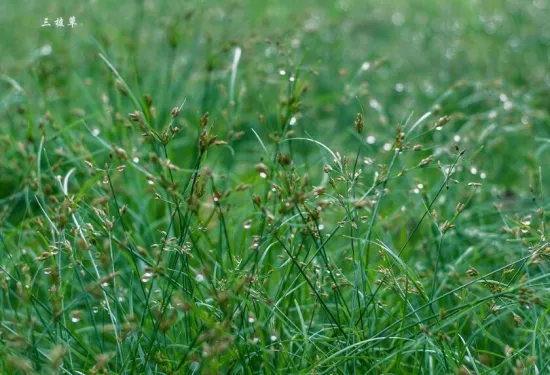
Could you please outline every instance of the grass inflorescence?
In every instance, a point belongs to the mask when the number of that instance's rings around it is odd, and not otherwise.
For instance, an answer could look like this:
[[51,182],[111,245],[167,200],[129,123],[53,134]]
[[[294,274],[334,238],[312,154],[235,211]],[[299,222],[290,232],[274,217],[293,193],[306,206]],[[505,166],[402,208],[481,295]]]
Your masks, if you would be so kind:
[[[81,24],[73,29],[44,28],[24,20],[14,45],[0,61],[1,156],[0,161],[0,353],[2,373],[101,374],[338,374],[548,374],[548,303],[550,243],[547,235],[549,140],[548,93],[548,1],[538,0],[528,4],[513,0],[500,2],[396,2],[392,4],[353,1],[258,4],[253,2],[164,4],[126,1],[120,9],[104,4],[68,6],[56,1],[47,6],[31,0],[33,12],[74,15]],[[0,20],[8,26],[16,21],[3,11]]]

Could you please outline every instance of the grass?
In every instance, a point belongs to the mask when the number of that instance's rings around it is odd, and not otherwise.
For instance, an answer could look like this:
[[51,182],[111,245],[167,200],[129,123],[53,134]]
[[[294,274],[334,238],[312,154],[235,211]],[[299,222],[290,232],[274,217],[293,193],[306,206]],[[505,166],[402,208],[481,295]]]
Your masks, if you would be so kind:
[[[6,31],[0,39],[0,122],[2,150],[0,160],[0,343],[1,373],[41,374],[256,374],[544,374],[549,372],[549,309],[548,175],[550,135],[548,56],[550,3],[546,1],[391,1],[213,2],[83,1],[77,4],[28,0],[25,12],[14,1],[0,4],[0,20]],[[45,17],[65,19],[65,28],[41,27]],[[71,29],[66,22],[73,15],[78,25]]]

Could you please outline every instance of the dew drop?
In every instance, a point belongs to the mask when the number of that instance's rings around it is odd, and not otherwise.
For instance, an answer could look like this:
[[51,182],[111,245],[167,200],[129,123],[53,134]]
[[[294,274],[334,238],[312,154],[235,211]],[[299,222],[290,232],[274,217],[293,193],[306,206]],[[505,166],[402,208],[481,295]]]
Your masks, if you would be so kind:
[[140,160],[139,157],[135,156],[137,157],[135,157],[131,160],[135,163],[139,163]]
[[144,283],[146,283],[150,281],[153,275],[151,272],[147,272],[142,275],[141,280]]
[[95,137],[99,136],[100,132],[100,130],[98,128],[94,128],[92,131],[92,135],[97,136]]
[[386,151],[390,151],[392,146],[390,143],[385,143],[383,147],[384,150]]
[[286,72],[284,69],[280,69],[279,72],[280,75],[283,76],[287,73]]
[[244,229],[250,229],[252,224],[252,220],[248,220],[246,221],[245,221],[243,225]]
[[401,12],[397,12],[393,14],[391,18],[392,19],[392,23],[397,26],[402,26],[405,22],[405,17]]
[[190,370],[194,372],[198,371],[200,368],[200,363],[195,361],[193,362],[191,362],[189,366]]
[[476,175],[478,172],[477,168],[473,167],[470,169],[471,174]]
[[45,275],[50,275],[52,270],[52,269],[48,267],[49,268],[44,268],[44,271],[43,271]]
[[453,138],[453,139],[455,142],[459,142],[461,139],[460,135],[455,135]]
[[369,104],[370,107],[378,111],[380,111],[381,110],[381,106],[379,102],[375,99],[370,99]]
[[71,321],[74,323],[79,323],[77,322],[81,321],[81,311],[77,310],[71,312]]
[[267,176],[268,175],[264,172],[260,172],[260,177],[265,179]]
[[294,126],[296,124],[297,120],[295,116],[292,116],[289,122],[289,125]]
[[376,140],[375,136],[371,135],[369,135],[366,139],[367,143],[369,144],[373,144],[377,141]]
[[52,51],[52,47],[48,44],[45,44],[40,50],[40,54],[44,56],[50,55]]

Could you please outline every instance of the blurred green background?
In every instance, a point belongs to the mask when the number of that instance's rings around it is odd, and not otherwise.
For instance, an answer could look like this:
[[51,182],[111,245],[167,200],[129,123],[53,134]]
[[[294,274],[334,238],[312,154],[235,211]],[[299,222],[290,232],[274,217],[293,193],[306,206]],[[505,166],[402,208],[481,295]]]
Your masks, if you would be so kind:
[[[301,101],[293,129],[301,136],[308,134],[322,142],[345,144],[352,134],[350,126],[357,112],[364,112],[367,132],[383,143],[393,137],[393,127],[410,117],[417,118],[440,103],[443,113],[466,113],[453,123],[453,132],[472,142],[472,148],[486,144],[480,156],[491,177],[499,177],[504,184],[513,184],[526,175],[524,168],[548,162],[547,140],[536,140],[548,136],[548,102],[550,43],[550,4],[546,1],[350,1],[120,1],[8,1],[0,3],[0,21],[3,27],[0,62],[1,126],[3,137],[36,136],[36,125],[48,111],[61,129],[70,126],[82,132],[64,132],[65,141],[89,136],[90,131],[74,121],[84,113],[91,130],[97,128],[105,138],[121,136],[116,116],[107,119],[99,108],[109,107],[123,116],[136,109],[129,101],[119,97],[107,105],[101,101],[103,93],[112,98],[116,90],[115,79],[98,53],[109,60],[134,91],[152,96],[157,115],[153,126],[160,129],[168,117],[171,108],[185,102],[182,112],[182,124],[197,121],[207,110],[218,122],[219,135],[253,127],[264,136],[274,131],[278,106],[288,91],[288,80],[296,74],[308,91]],[[230,95],[231,69],[236,47],[243,49],[235,80],[232,106]],[[16,161],[7,162],[8,153],[4,153],[2,164],[4,180],[15,178]],[[249,131],[236,148],[255,149],[259,146],[254,136]],[[524,148],[512,158],[490,158],[495,152],[508,155],[510,148]],[[65,28],[55,27],[54,20],[63,17]],[[67,25],[72,15],[78,25],[72,28]],[[46,16],[52,27],[41,27]],[[441,139],[451,141],[454,134],[448,133]],[[185,139],[177,142],[182,149],[187,146]],[[484,143],[488,134],[492,135],[489,145]],[[247,153],[239,153],[236,158],[246,158]],[[267,117],[263,124],[258,115]]]
[[[35,257],[48,248],[45,212],[61,222],[69,204],[59,186],[63,177],[76,168],[68,183],[83,221],[98,223],[97,205],[115,210],[111,194],[128,206],[129,228],[116,227],[117,235],[149,249],[169,226],[172,208],[152,193],[172,194],[157,156],[165,151],[128,118],[129,113],[142,110],[155,133],[168,132],[172,108],[182,106],[174,125],[182,130],[167,146],[166,157],[179,167],[172,171],[181,188],[198,167],[208,166],[214,172],[201,215],[183,223],[180,217],[182,240],[193,241],[193,253],[205,256],[186,263],[189,280],[198,286],[193,298],[210,298],[210,291],[194,277],[213,264],[234,265],[224,246],[232,245],[238,263],[251,253],[255,234],[263,234],[275,246],[258,272],[265,282],[256,289],[268,300],[287,293],[294,285],[278,282],[288,276],[302,281],[269,233],[265,213],[252,203],[253,193],[274,199],[269,205],[277,219],[288,223],[288,243],[302,235],[308,253],[316,244],[300,230],[310,224],[278,208],[291,194],[276,196],[277,169],[295,177],[310,177],[307,204],[317,203],[310,187],[324,184],[335,203],[340,192],[351,202],[350,191],[385,201],[374,221],[360,220],[357,244],[371,235],[391,247],[410,246],[401,258],[419,272],[419,280],[436,295],[436,281],[445,278],[437,294],[457,287],[466,303],[486,298],[487,290],[475,285],[466,291],[468,267],[475,265],[482,274],[525,256],[526,248],[544,237],[544,214],[530,224],[538,208],[548,210],[547,189],[550,179],[550,0],[534,0],[258,1],[87,1],[1,0],[0,13],[0,226],[10,248],[29,249],[15,258],[38,276],[29,293],[40,297],[49,296],[49,281]],[[355,252],[351,231],[332,238],[327,251],[345,276],[356,283],[360,266],[372,286],[387,258],[373,252],[374,263],[345,259]],[[534,331],[515,331],[512,319],[485,335],[472,333],[481,351],[491,353],[487,368],[502,364],[503,337],[514,331],[527,344],[538,328],[538,316],[525,314],[526,325]],[[353,190],[344,182],[332,191],[323,166],[334,164],[330,153],[312,139],[357,162],[364,171]],[[390,162],[397,124],[408,128],[429,111],[433,116],[416,129],[395,165],[387,191],[368,188]],[[142,298],[123,245],[111,260],[128,282],[117,287],[107,284],[115,293]],[[213,134],[225,142],[197,163],[199,122],[208,111]],[[72,271],[62,270],[67,302],[84,311],[84,298],[100,299],[77,285]],[[441,255],[434,250],[444,242],[435,209],[443,220],[455,217],[457,203],[471,200]],[[87,334],[98,326],[86,317],[75,327],[94,355],[100,352],[102,342]],[[467,150],[453,177],[461,182],[447,192],[440,185],[446,169],[456,158],[455,149]],[[323,213],[319,223],[336,232],[346,208],[337,205]],[[224,208],[232,207],[224,237],[211,194],[229,192],[222,199]],[[126,162],[127,171],[113,173],[111,190],[85,161],[100,169],[109,162],[112,170]],[[188,320],[163,337],[179,344],[183,329],[198,334],[203,327]],[[380,333],[396,320],[374,308],[371,333]],[[276,329],[292,338],[294,328],[278,316],[264,334]],[[290,153],[296,170],[289,171],[275,163],[277,151]],[[468,309],[456,320],[456,332],[471,335]],[[192,318],[216,326],[218,317],[205,308]],[[2,300],[3,312],[12,319],[17,313],[15,297]],[[403,301],[390,288],[384,291],[390,310]],[[296,292],[310,313],[311,292],[304,286]],[[157,323],[143,320],[143,332],[156,339]],[[452,120],[440,130],[432,131],[436,119],[449,114]],[[352,126],[359,112],[364,116],[364,130],[360,136]],[[323,354],[336,350],[331,340],[320,337]],[[248,330],[237,331],[242,337],[240,351],[248,351]],[[126,307],[127,300],[114,300],[122,316],[135,307]],[[326,322],[311,312],[314,329],[324,330]],[[265,302],[256,314],[271,319],[271,306]],[[150,293],[136,302],[137,310],[149,308]],[[81,268],[93,269],[83,252],[77,252]],[[430,216],[409,243],[417,219]],[[484,184],[476,196],[466,184],[471,181]],[[258,174],[271,158],[270,175],[266,180]],[[455,295],[442,298],[441,306],[456,306]],[[286,310],[296,320],[294,301],[284,301]],[[484,301],[474,318],[485,325]],[[133,349],[126,349],[116,360],[132,359]],[[419,162],[434,154],[433,164],[420,168]],[[110,157],[117,148],[124,149],[127,157]],[[229,286],[242,275],[228,271]],[[354,304],[359,288],[344,296]],[[424,360],[420,343],[412,359]],[[235,306],[250,302],[240,295],[234,298]],[[439,195],[438,189],[444,192],[427,211],[428,200]],[[534,274],[544,280],[546,269],[541,266]],[[413,144],[425,144],[423,151],[411,152]],[[169,355],[181,355],[181,349],[174,344]],[[36,333],[30,325],[25,333],[30,340]],[[396,176],[403,167],[412,170],[401,178]],[[152,174],[157,178],[155,187],[145,179]],[[235,188],[240,184],[251,185],[245,193]],[[62,17],[65,27],[55,27],[55,19]],[[538,358],[540,369],[548,368],[544,358]],[[231,368],[235,359],[228,355],[225,364]],[[494,211],[493,202],[504,204],[500,211]],[[306,348],[314,364],[317,353]],[[466,269],[454,274],[453,264]],[[75,17],[76,27],[68,26],[70,17]],[[452,345],[463,348],[456,335]],[[86,282],[97,282],[91,271]],[[403,302],[403,314],[413,308]],[[109,260],[98,246],[97,255]],[[418,324],[408,315],[401,320]],[[112,271],[105,265],[101,277]],[[51,27],[41,27],[47,17]],[[96,360],[84,359],[86,367]],[[379,360],[375,352],[369,363]],[[436,162],[443,162],[443,175]]]

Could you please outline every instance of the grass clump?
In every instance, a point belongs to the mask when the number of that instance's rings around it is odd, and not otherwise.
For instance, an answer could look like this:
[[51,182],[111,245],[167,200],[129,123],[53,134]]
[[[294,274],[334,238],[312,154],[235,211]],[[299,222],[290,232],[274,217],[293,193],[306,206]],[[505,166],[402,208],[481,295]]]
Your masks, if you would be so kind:
[[[76,6],[32,1],[28,5],[38,13],[75,15],[79,27],[41,29],[39,23],[22,22],[15,44],[0,61],[2,151],[0,199],[0,353],[2,373],[103,374],[257,373],[336,374],[543,374],[548,372],[548,287],[550,246],[547,235],[549,139],[546,2],[420,2],[278,2],[260,7],[255,2],[234,1],[229,4],[124,2],[119,9],[105,3]],[[15,5],[8,4],[0,18],[7,26],[14,24]]]

